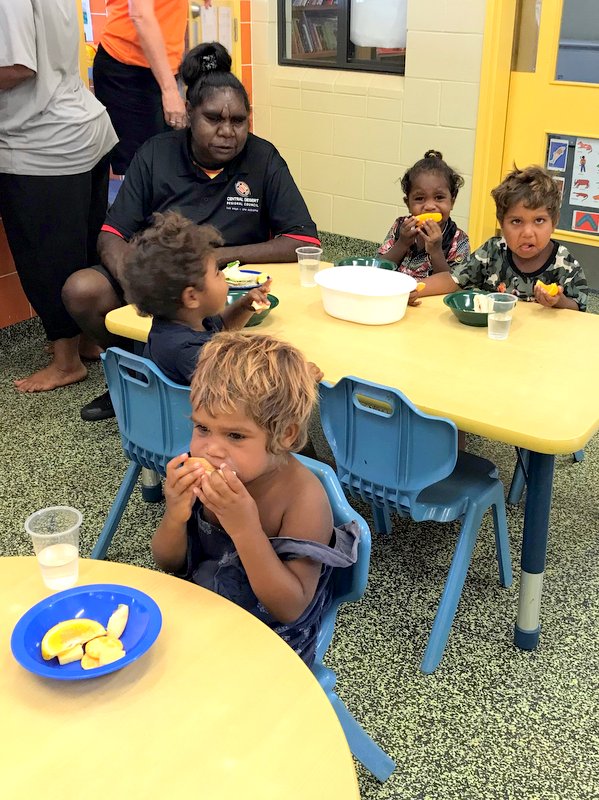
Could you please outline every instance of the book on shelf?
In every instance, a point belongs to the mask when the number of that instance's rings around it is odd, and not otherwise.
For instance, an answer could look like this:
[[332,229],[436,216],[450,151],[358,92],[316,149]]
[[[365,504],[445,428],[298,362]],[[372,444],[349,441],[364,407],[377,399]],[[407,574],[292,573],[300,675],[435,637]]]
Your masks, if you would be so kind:
[[337,17],[332,15],[328,16],[319,15],[317,20],[305,12],[292,18],[291,36],[292,40],[292,52],[299,55],[312,54],[317,54],[321,52],[335,52],[337,48]]

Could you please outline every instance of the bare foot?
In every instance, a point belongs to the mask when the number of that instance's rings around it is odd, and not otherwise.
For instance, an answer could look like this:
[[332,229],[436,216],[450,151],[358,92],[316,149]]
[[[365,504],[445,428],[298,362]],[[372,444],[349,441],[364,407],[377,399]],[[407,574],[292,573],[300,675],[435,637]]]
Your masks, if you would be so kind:
[[44,368],[23,379],[17,380],[13,383],[18,391],[31,393],[36,392],[49,391],[56,388],[76,383],[83,380],[87,377],[88,371],[84,365],[80,364],[68,370],[59,368],[54,361],[51,364]]

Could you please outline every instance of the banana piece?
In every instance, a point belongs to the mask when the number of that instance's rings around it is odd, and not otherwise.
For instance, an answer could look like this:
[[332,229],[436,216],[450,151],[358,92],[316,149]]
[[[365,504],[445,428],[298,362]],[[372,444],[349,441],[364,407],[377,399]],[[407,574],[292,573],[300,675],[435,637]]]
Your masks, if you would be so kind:
[[119,604],[117,608],[109,618],[106,628],[107,633],[114,637],[116,639],[120,639],[124,631],[128,621],[129,607],[125,604]]

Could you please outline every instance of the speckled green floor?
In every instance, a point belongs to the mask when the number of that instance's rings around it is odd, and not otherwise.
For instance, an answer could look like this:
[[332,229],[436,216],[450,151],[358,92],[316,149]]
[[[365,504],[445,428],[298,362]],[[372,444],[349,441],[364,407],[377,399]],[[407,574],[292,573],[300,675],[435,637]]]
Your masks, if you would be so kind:
[[[599,797],[598,681],[599,513],[598,507],[599,437],[587,446],[585,460],[577,465],[568,457],[557,458],[549,550],[542,612],[543,628],[540,648],[534,653],[520,652],[511,642],[518,595],[518,569],[522,508],[509,509],[515,582],[509,591],[498,586],[492,534],[487,520],[481,533],[444,659],[434,675],[425,677],[418,668],[453,549],[455,527],[398,523],[392,537],[374,537],[370,583],[364,600],[341,611],[329,661],[338,674],[338,692],[367,731],[397,760],[397,770],[383,786],[358,766],[362,800],[588,800]],[[13,390],[12,380],[45,363],[41,327],[36,320],[0,332],[0,449],[3,467],[0,482],[0,554],[28,554],[31,548],[23,532],[23,520],[32,511],[49,504],[68,503],[84,511],[81,553],[88,556],[126,468],[114,420],[86,424],[79,419],[79,407],[103,389],[100,366],[92,364],[88,380],[77,386],[41,395],[22,395]],[[149,543],[162,506],[144,504],[136,491],[109,552],[109,558],[152,568]],[[494,460],[508,483],[515,460],[512,447],[470,436],[469,448]],[[376,246],[324,235],[324,255],[329,261],[347,255],[373,255]],[[324,443],[317,437],[316,446],[322,459],[329,457]],[[592,299],[593,311],[599,311],[599,298]]]

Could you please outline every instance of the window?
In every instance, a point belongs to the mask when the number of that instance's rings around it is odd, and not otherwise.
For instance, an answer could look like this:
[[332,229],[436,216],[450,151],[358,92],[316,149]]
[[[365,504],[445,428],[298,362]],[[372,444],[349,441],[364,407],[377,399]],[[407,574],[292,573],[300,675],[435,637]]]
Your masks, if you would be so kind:
[[279,64],[383,72],[403,74],[405,62],[406,22],[407,0],[278,0]]

